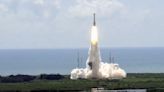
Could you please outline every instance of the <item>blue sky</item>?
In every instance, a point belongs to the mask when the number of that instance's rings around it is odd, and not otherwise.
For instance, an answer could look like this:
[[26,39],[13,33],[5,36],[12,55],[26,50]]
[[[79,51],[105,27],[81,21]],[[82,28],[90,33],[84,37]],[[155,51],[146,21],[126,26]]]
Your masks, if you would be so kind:
[[164,5],[163,7],[164,0],[0,0],[0,49],[38,49],[61,48],[88,48],[90,36],[89,31],[92,25],[92,13],[96,12],[97,25],[99,30],[100,47],[164,47],[164,11]]

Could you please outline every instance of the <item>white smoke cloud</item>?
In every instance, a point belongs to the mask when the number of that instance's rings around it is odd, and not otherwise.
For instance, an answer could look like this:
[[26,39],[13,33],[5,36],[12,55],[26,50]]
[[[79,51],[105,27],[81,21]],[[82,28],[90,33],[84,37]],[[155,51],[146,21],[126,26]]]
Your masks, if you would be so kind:
[[[101,61],[99,71],[98,76],[99,74],[99,79],[118,79],[125,78],[126,76],[126,72],[122,69],[120,68],[118,64],[114,63],[109,63],[111,64],[102,62]],[[74,79],[81,79],[79,78],[84,79],[88,79],[93,77],[92,74],[92,70],[88,68],[75,68],[77,69],[73,69],[71,72],[71,77],[69,78]]]
[[126,10],[126,6],[125,8],[124,4],[121,3],[117,0],[76,0],[76,4],[69,9],[69,12],[75,15],[76,16],[87,16],[94,12],[99,14],[100,15],[104,16],[108,15],[112,15],[112,14],[117,12],[121,13],[125,11]]

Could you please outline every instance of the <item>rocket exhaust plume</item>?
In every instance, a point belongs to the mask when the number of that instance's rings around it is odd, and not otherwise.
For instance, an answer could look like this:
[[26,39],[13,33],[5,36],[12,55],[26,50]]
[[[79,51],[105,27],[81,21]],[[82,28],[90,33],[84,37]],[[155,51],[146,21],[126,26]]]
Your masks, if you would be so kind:
[[93,26],[91,30],[91,43],[94,45],[96,45],[98,41],[98,34],[97,27],[95,26]]
[[90,47],[88,53],[88,58],[86,64],[87,67],[85,68],[76,68],[71,71],[71,77],[69,78],[73,79],[77,79],[82,78],[86,79],[90,78],[97,79],[118,79],[125,78],[126,76],[126,72],[122,69],[120,68],[118,64],[114,63],[107,63],[101,62],[100,49],[99,51],[98,40],[98,30],[96,25],[95,14],[94,12],[93,17],[93,25],[91,29],[91,42]]

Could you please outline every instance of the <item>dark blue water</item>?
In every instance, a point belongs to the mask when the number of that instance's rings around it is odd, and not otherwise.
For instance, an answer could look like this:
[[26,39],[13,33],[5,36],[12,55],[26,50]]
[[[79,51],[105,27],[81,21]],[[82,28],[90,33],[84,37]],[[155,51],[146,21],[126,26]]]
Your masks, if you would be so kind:
[[[52,73],[69,74],[72,69],[76,67],[77,67],[77,55],[78,51],[79,51],[82,61],[79,63],[81,67],[85,67],[85,65],[88,53],[88,49],[46,49],[40,50],[32,49],[30,50],[0,50],[0,75],[19,74],[33,74],[48,73]],[[109,62],[109,54],[111,53],[115,58],[115,62],[119,64],[121,68],[125,69],[128,72],[138,72],[136,73],[150,72],[154,73],[164,72],[164,48],[109,48],[107,49],[101,49],[101,54],[103,62]]]

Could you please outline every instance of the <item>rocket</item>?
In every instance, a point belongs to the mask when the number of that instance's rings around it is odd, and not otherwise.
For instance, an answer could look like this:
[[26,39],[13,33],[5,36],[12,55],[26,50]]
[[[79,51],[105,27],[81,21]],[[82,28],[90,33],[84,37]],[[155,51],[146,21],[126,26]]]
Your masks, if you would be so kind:
[[98,30],[96,25],[95,14],[94,12],[93,17],[93,25],[91,29],[91,42],[90,47],[88,53],[88,55],[87,64],[89,68],[92,72],[92,78],[96,78],[96,79],[100,76],[98,75],[99,73],[99,65],[101,61],[100,50],[98,44]]
[[95,16],[95,12],[93,15],[93,26],[96,26]]

